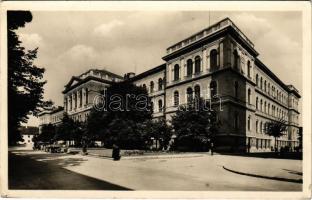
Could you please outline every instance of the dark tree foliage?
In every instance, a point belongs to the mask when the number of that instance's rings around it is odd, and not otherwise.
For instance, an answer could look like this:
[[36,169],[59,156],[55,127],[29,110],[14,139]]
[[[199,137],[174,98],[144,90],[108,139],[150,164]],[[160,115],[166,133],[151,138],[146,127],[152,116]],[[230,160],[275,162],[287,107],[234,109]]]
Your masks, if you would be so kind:
[[267,124],[264,129],[264,132],[270,136],[273,136],[275,139],[275,151],[277,151],[277,138],[278,138],[284,135],[284,132],[287,131],[287,125],[285,120],[281,119],[279,119],[279,120],[267,122]]
[[16,142],[22,140],[18,129],[22,123],[26,123],[28,119],[27,115],[31,114],[36,115],[39,111],[40,108],[51,105],[51,102],[47,102],[43,100],[43,87],[46,81],[42,81],[44,71],[44,68],[37,67],[34,62],[37,56],[38,48],[31,50],[27,50],[21,46],[21,42],[15,31],[19,28],[32,21],[32,14],[28,11],[7,11],[7,22],[8,27],[7,31],[8,43],[8,129],[9,135],[8,139],[9,145],[14,145]]
[[144,141],[142,136],[138,130],[138,124],[142,123],[146,120],[150,120],[152,116],[150,101],[148,97],[146,89],[139,87],[128,81],[113,83],[107,90],[105,94],[105,103],[97,106],[100,108],[103,104],[104,109],[93,109],[87,121],[86,130],[88,137],[94,140],[103,140],[106,147],[111,147],[114,143],[119,145],[122,149],[142,149],[144,145]]
[[80,122],[76,122],[72,119],[65,113],[62,119],[62,123],[56,128],[56,134],[54,139],[56,140],[71,141],[75,141],[75,145],[80,146],[85,132],[84,131],[84,124]]
[[41,130],[41,134],[38,135],[34,138],[34,142],[41,142],[48,143],[52,144],[54,140],[56,131],[56,127],[55,126],[51,124],[46,124],[48,125],[43,125]]
[[122,81],[124,82],[120,82],[112,84],[107,90],[105,101],[105,107],[109,113],[112,118],[117,117],[123,119],[127,119],[132,120],[136,122],[142,122],[152,117],[152,112],[150,102],[146,88],[136,86],[132,82],[126,81]]
[[214,140],[214,137],[218,130],[220,123],[217,119],[217,112],[213,110],[210,110],[204,101],[200,99],[198,103],[194,103],[190,105],[186,106],[180,106],[176,114],[172,119],[172,127],[176,136],[174,147],[179,150],[198,151],[204,151],[208,150],[209,143]]
[[151,138],[153,138],[157,141],[159,142],[159,146],[156,146],[156,149],[160,149],[160,150],[164,149],[166,150],[167,148],[172,135],[171,127],[167,122],[165,119],[160,119],[156,120],[146,120],[145,122],[138,125],[138,129],[144,141],[148,141],[150,142],[146,144],[146,148],[149,148],[151,144]]

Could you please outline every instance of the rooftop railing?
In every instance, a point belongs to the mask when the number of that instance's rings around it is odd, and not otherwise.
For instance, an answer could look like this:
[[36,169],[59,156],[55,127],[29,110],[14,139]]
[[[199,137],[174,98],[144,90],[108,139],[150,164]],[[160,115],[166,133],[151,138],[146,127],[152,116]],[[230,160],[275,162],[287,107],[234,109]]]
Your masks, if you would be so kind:
[[240,30],[229,18],[226,18],[215,24],[193,35],[167,48],[167,54],[170,54],[176,51],[193,43],[202,39],[203,38],[213,34],[214,33],[229,26],[232,26],[240,35],[243,39],[247,41],[247,43],[253,47],[254,47],[254,45]]

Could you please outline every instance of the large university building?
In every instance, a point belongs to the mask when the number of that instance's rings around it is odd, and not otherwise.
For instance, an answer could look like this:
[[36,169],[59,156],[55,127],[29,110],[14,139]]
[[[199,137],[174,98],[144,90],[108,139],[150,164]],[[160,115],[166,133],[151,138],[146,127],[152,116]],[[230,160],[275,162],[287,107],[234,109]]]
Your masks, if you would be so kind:
[[[167,53],[163,58],[165,63],[142,73],[130,78],[136,85],[146,87],[153,104],[153,118],[163,118],[170,120],[175,113],[179,105],[187,104],[196,96],[205,99],[211,99],[218,96],[218,101],[214,107],[218,112],[218,117],[222,125],[216,137],[216,147],[221,150],[232,151],[244,151],[248,148],[252,151],[271,151],[274,144],[274,139],[264,133],[266,123],[273,120],[284,119],[289,126],[283,137],[279,137],[277,142],[279,147],[286,146],[293,148],[298,145],[299,117],[298,104],[301,96],[295,87],[284,83],[263,63],[257,58],[259,54],[252,43],[229,18],[227,18],[167,48]],[[75,120],[85,121],[93,104],[94,94],[100,93],[114,81],[123,81],[122,77],[104,70],[91,70],[77,77],[73,77],[65,87],[64,93],[64,110]],[[218,106],[220,102],[222,109]]]

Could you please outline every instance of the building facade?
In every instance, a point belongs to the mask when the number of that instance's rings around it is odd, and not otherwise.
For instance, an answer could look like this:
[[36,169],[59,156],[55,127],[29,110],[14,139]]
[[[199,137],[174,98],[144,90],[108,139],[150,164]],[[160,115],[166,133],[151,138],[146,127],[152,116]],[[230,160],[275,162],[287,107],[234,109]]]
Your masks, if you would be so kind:
[[[217,23],[167,48],[167,52],[163,59],[165,63],[135,76],[131,73],[130,79],[135,84],[146,88],[153,104],[153,115],[154,119],[163,118],[169,121],[175,113],[180,105],[185,105],[191,102],[195,96],[208,100],[215,99],[212,103],[218,112],[218,118],[222,125],[216,137],[216,146],[219,150],[230,151],[271,151],[274,145],[275,139],[263,133],[268,121],[284,119],[288,125],[288,129],[282,137],[278,138],[278,147],[288,146],[292,149],[298,145],[299,117],[298,104],[301,97],[298,90],[294,86],[285,84],[264,64],[258,58],[258,53],[252,43],[228,17]],[[73,76],[63,91],[64,97],[64,111],[75,120],[85,121],[94,103],[95,96],[102,93],[113,82],[124,80],[121,76],[102,70],[93,69],[77,77]],[[221,109],[219,105],[221,101]]]
[[[286,85],[257,58],[258,54],[253,44],[228,17],[227,18],[167,48],[167,53],[163,58],[167,63],[134,77],[134,82],[139,85],[146,86],[149,93],[153,98],[154,109],[158,116],[162,116],[169,121],[175,113],[179,105],[187,104],[196,96],[208,100],[218,96],[218,101],[222,103],[222,111],[217,105],[217,101],[215,107],[218,111],[218,117],[222,125],[216,139],[216,145],[219,150],[232,151],[247,151],[247,147],[251,151],[271,151],[274,144],[274,139],[263,132],[268,121],[284,119],[288,125],[288,131],[281,137],[277,139],[278,147],[288,146],[292,149],[298,145],[299,117],[298,104],[300,97],[298,90],[291,85]],[[160,80],[162,84],[162,90],[155,89]]]

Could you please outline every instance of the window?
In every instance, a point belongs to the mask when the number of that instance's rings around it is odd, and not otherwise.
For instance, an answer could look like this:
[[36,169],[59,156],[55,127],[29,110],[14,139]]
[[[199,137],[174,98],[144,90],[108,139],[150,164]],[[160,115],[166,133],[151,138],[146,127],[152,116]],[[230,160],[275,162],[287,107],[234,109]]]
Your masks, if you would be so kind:
[[216,81],[211,81],[210,85],[211,97],[212,98],[217,95],[217,85]]
[[266,93],[267,89],[267,83],[265,79],[264,84],[264,90]]
[[179,74],[180,68],[178,64],[177,63],[174,67],[174,81],[180,80],[179,79]]
[[82,88],[79,92],[79,107],[82,107],[82,98],[83,94],[82,93]]
[[154,91],[154,82],[152,80],[150,83],[150,92],[153,93]]
[[158,102],[159,112],[162,112],[163,110],[162,100],[159,100]]
[[258,119],[256,122],[256,133],[258,133]]
[[270,103],[268,103],[268,114],[270,114]]
[[188,87],[190,88],[187,88],[187,104],[190,104],[192,102],[193,98],[193,92],[192,88]]
[[240,60],[237,50],[234,50],[233,54],[234,58],[234,64],[233,62],[234,66],[233,65],[234,69],[239,70],[239,64]]
[[143,84],[143,88],[146,89],[146,84]]
[[198,100],[200,97],[200,86],[198,85],[197,84],[194,88],[195,94],[195,98]]
[[210,68],[213,70],[217,69],[217,58],[218,60],[217,55],[218,53],[216,49],[214,49],[210,51]]
[[248,89],[248,104],[252,103],[251,102],[251,91],[252,90]]
[[234,86],[234,91],[235,95],[234,93],[236,99],[237,97],[238,99],[238,83],[239,82],[235,81]]
[[263,89],[263,85],[261,84],[263,84],[263,80],[261,76],[260,81],[260,89]]
[[234,128],[237,129],[239,128],[239,123],[238,125],[239,121],[239,116],[237,112],[235,112],[234,117]]
[[158,89],[159,91],[163,89],[163,82],[162,78],[159,78],[158,83]]
[[260,111],[262,111],[263,106],[263,102],[261,98],[260,103]]
[[74,103],[74,108],[77,108],[77,93],[74,93],[74,102],[75,104]]
[[176,108],[179,104],[179,93],[180,92],[176,91],[174,93],[174,106],[176,106]]
[[195,59],[195,73],[200,73],[201,69],[201,60],[200,56],[196,56]]
[[267,108],[266,110],[267,107],[267,104],[265,100],[264,105],[264,112],[266,113]]
[[151,107],[152,112],[154,109],[154,104],[152,101],[150,103]]
[[268,83],[268,94],[270,94],[270,83]]
[[251,128],[251,118],[252,117],[248,116],[248,121],[247,123],[248,127],[249,132]]
[[188,59],[187,62],[187,76],[191,76],[193,73],[193,61],[190,59]]
[[258,84],[258,74],[256,74],[256,86],[260,86]]
[[263,124],[264,123],[260,122],[260,133],[264,132],[263,131]]
[[251,65],[249,60],[248,59],[247,66],[247,74],[250,79],[251,76]]
[[88,96],[89,94],[88,95],[88,91],[89,93],[88,88],[86,88],[86,104],[88,104]]
[[258,111],[258,97],[256,97],[256,108]]

